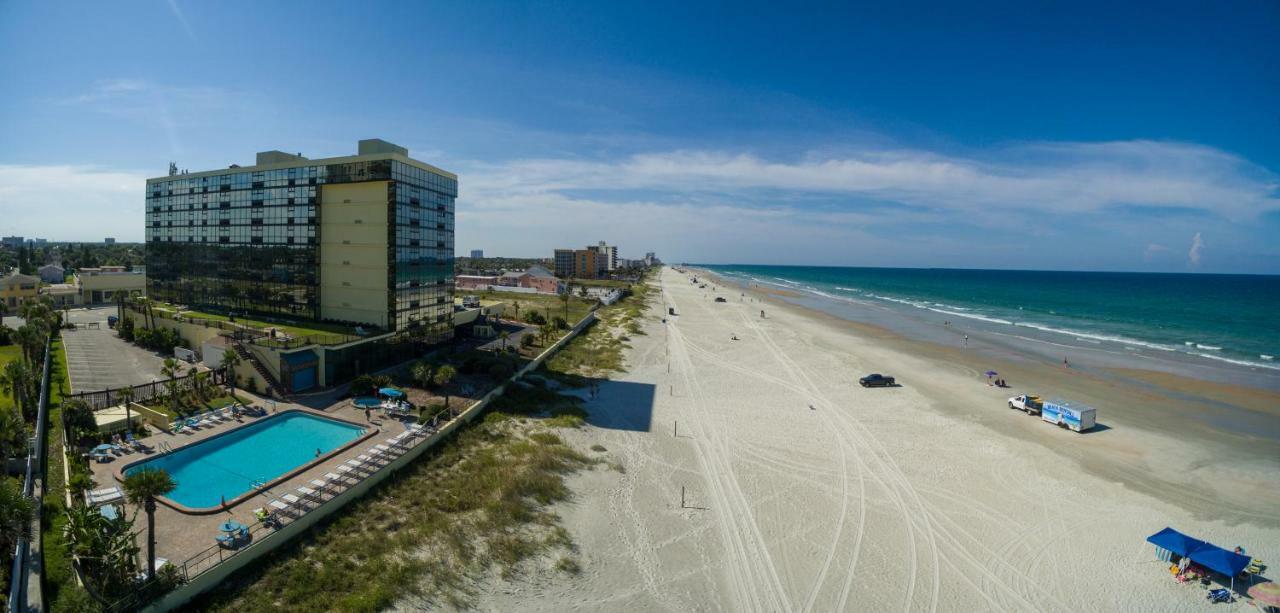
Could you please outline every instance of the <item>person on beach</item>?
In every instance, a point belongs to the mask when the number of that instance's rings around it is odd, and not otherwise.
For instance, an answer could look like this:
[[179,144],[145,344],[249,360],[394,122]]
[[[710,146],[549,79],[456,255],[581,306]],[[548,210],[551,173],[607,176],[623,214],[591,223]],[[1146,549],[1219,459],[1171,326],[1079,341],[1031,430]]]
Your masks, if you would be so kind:
[[370,409],[366,408],[365,407],[364,412],[366,417],[366,421],[372,422],[371,421],[371,414]]
[[315,457],[318,458],[322,455],[322,452],[320,448],[317,448],[315,453]]
[[964,335],[964,345],[967,346],[967,343],[969,339],[968,334]]
[[1069,362],[1067,358],[1065,357],[1064,356],[1063,363],[1064,367],[1069,368],[1070,368]]

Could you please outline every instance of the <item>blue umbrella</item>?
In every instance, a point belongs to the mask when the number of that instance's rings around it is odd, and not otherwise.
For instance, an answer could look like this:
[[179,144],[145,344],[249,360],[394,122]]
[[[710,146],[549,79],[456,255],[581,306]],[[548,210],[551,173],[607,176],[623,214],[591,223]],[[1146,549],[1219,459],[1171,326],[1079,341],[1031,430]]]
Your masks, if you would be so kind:
[[398,398],[404,396],[403,392],[397,389],[393,388],[382,388],[378,391],[383,395],[392,398]]
[[100,444],[92,450],[95,453],[106,453],[111,451],[115,447],[110,444]]
[[989,377],[990,377],[998,375],[998,373],[994,371],[990,370],[989,370],[984,374]]

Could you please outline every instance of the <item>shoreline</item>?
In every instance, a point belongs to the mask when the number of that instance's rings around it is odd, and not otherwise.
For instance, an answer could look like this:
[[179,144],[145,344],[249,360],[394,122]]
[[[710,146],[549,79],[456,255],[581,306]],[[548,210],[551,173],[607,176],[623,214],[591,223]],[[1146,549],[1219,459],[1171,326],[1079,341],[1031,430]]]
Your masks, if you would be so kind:
[[[1100,406],[1103,427],[1078,435],[1003,406],[1016,390],[988,387],[982,374],[990,359],[962,349],[927,346],[873,326],[852,323],[789,303],[786,296],[702,290],[668,267],[657,280],[661,317],[650,313],[626,342],[624,371],[599,382],[598,393],[584,399],[586,424],[563,435],[571,447],[608,453],[620,470],[583,472],[566,478],[573,497],[548,509],[562,517],[582,560],[581,573],[565,577],[547,558],[519,579],[492,578],[481,587],[477,609],[558,612],[568,610],[830,611],[843,610],[1176,610],[1204,605],[1203,589],[1175,583],[1144,539],[1167,525],[1222,546],[1242,545],[1264,560],[1280,557],[1280,466],[1265,444],[1241,445],[1224,457],[1224,434],[1170,410],[1161,430],[1143,426],[1143,413]],[[1069,385],[1112,401],[1152,402],[1164,388],[1133,386],[1123,373],[1075,372]],[[1015,385],[1047,385],[1063,375],[1056,369],[1013,358],[996,368]],[[855,377],[877,370],[899,377],[901,388],[860,389]],[[1206,389],[1210,399],[1231,389]]]
[[[991,397],[979,422],[1000,434],[1037,439],[1043,438],[1023,420],[1007,419],[1021,415],[1004,409],[1005,399],[1023,393],[1037,393],[1046,398],[1068,398],[1097,408],[1099,427],[1082,436],[1115,438],[1112,455],[1091,455],[1064,446],[1046,447],[1099,477],[1173,504],[1201,517],[1212,516],[1233,523],[1251,523],[1265,527],[1280,527],[1280,512],[1263,513],[1257,509],[1280,508],[1280,406],[1280,393],[1262,388],[1189,378],[1168,372],[1111,366],[1087,367],[1073,362],[1070,369],[1045,363],[1027,355],[1000,356],[977,350],[982,332],[972,331],[971,350],[908,337],[885,327],[852,320],[790,300],[804,295],[783,289],[747,285],[704,268],[685,267],[719,288],[730,288],[778,308],[787,309],[820,325],[834,327],[923,363],[927,367],[968,376]],[[949,411],[946,389],[930,389],[937,410],[973,416],[971,406]],[[1012,384],[1009,388],[988,387],[982,374],[990,368]],[[897,376],[900,382],[929,389],[928,380],[906,373],[883,373]],[[1197,473],[1197,486],[1187,487],[1187,468]],[[868,373],[848,373],[854,379]]]

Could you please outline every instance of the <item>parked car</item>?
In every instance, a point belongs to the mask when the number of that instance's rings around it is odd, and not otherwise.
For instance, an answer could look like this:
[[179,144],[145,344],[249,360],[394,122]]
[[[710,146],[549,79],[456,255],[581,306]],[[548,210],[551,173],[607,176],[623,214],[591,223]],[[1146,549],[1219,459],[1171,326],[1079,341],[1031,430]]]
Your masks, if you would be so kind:
[[890,387],[896,385],[894,377],[876,373],[865,376],[859,379],[859,382],[862,387]]

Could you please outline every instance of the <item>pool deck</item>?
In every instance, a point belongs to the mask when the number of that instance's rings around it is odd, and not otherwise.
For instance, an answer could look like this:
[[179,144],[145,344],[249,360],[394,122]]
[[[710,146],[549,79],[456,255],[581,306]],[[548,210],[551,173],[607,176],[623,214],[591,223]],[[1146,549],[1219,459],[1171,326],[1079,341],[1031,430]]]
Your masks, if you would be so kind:
[[[381,430],[357,444],[345,449],[259,493],[243,499],[226,510],[200,515],[184,513],[159,503],[156,512],[156,556],[179,563],[216,544],[215,537],[220,534],[219,525],[233,519],[247,525],[255,524],[254,509],[267,508],[270,501],[286,494],[298,495],[296,488],[311,487],[310,481],[316,479],[324,480],[325,473],[334,472],[347,461],[367,452],[369,448],[405,431],[414,422],[381,417],[374,413],[371,420],[366,421],[364,410],[355,408],[348,399],[338,401],[323,410],[310,409],[297,404],[276,402],[276,412],[293,409],[328,417],[334,417]],[[142,440],[154,450],[150,453],[132,452],[105,463],[90,462],[96,489],[120,486],[116,473],[119,468],[154,455],[163,443],[175,449],[213,437],[261,418],[244,417],[211,427],[179,434],[157,433]],[[272,402],[237,389],[239,394],[255,399],[254,404],[272,410]],[[145,531],[145,514],[140,514],[135,526],[136,530]],[[130,516],[140,510],[133,505],[127,505]],[[139,534],[139,543],[145,550],[144,535]]]

